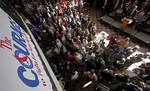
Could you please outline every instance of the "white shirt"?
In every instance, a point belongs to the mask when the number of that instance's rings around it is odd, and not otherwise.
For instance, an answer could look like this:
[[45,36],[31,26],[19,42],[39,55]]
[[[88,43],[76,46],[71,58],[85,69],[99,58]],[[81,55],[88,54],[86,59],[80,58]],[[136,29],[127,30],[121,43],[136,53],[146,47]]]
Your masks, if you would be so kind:
[[71,80],[76,80],[78,77],[78,73],[79,72],[75,71],[75,74],[71,76]]

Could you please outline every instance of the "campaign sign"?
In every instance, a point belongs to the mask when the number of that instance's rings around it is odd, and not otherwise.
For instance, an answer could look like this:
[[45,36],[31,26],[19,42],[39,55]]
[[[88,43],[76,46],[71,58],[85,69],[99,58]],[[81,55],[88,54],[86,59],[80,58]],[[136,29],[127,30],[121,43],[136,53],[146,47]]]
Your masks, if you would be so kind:
[[0,73],[0,91],[53,91],[51,82],[45,71],[41,61],[33,43],[32,42],[30,37],[14,20],[0,8]]

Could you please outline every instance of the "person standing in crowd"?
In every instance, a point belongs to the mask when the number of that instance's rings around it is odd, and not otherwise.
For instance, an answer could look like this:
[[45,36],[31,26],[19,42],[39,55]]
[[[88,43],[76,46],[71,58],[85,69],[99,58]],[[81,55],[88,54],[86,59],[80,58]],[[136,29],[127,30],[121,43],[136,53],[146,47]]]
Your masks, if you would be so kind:
[[119,45],[118,54],[123,53],[124,53],[124,49],[129,45],[130,38],[126,38],[124,39],[120,39],[118,42]]
[[97,30],[96,24],[94,23],[93,22],[92,29],[92,33],[95,34],[96,34]]
[[96,73],[95,75],[95,70],[93,69],[91,69],[91,71],[84,72],[84,75],[87,76],[87,79],[95,81],[97,81],[97,78],[98,80]]
[[134,20],[135,18],[134,29],[139,26],[142,22],[143,22],[148,18],[145,16],[145,12],[144,11],[140,11],[134,18]]
[[124,48],[128,46],[130,39],[131,38],[126,37],[128,38],[122,39],[121,38],[118,42],[118,43],[121,47],[125,47]]
[[111,34],[109,38],[109,45],[112,46],[117,43],[115,38],[113,34]]

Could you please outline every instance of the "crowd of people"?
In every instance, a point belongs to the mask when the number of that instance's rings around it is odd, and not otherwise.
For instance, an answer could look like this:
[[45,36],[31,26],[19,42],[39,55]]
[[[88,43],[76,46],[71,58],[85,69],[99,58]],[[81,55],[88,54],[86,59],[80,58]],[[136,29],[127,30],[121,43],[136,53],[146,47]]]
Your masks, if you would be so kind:
[[[112,12],[116,13],[112,16],[118,18],[118,20],[120,20],[126,17],[127,18],[126,20],[127,22],[127,19],[131,19],[133,22],[133,28],[135,28],[141,30],[140,26],[142,26],[146,27],[150,25],[150,1],[148,0],[95,0],[96,2],[96,7],[103,10],[107,13],[112,13]],[[88,0],[89,2],[91,1],[89,0]]]
[[[92,21],[90,17],[83,12],[85,12],[84,1],[80,0],[72,0],[68,1],[62,0],[59,3],[54,0],[50,1],[38,0],[33,1],[29,0],[22,0],[23,3],[15,5],[17,9],[35,25],[35,27],[32,31],[40,46],[45,54],[50,65],[58,80],[63,81],[64,83],[64,89],[67,91],[80,91],[88,86],[84,86],[85,83],[91,81],[95,83],[92,91],[101,91],[102,87],[98,84],[102,84],[107,86],[113,91],[142,91],[147,88],[145,84],[149,84],[149,80],[150,74],[148,69],[150,68],[149,64],[142,66],[142,70],[135,77],[131,77],[128,75],[121,72],[125,70],[130,64],[136,61],[142,61],[141,57],[143,56],[147,58],[150,56],[145,54],[141,55],[137,55],[136,57],[128,58],[132,53],[139,49],[137,48],[139,47],[129,48],[128,47],[131,39],[125,36],[119,37],[112,33],[108,37],[104,32],[100,32],[97,28],[96,24]],[[95,36],[100,35],[98,39]],[[106,41],[110,42],[106,45]],[[78,86],[78,90],[74,87]],[[142,74],[147,74],[145,75]]]

